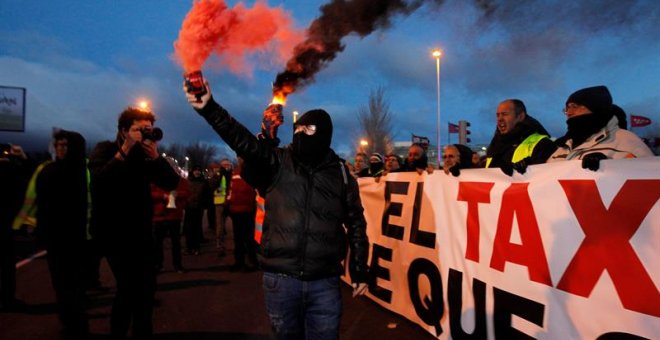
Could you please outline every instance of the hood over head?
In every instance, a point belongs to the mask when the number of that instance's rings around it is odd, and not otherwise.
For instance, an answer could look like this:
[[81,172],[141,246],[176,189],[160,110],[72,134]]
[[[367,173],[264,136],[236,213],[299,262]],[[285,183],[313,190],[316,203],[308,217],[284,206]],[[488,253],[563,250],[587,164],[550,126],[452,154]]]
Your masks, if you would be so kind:
[[311,165],[316,165],[323,159],[330,149],[332,139],[333,127],[332,121],[330,116],[325,110],[319,109],[315,109],[307,112],[300,117],[296,122],[294,127],[303,126],[315,126],[314,132],[309,135],[305,130],[294,134],[292,142],[292,148],[295,155],[304,163]]

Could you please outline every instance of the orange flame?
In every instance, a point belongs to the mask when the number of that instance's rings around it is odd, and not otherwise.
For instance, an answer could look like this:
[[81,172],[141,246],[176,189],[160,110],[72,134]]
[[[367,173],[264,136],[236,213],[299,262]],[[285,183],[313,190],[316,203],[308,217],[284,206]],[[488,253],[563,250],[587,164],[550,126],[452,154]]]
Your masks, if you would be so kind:
[[273,89],[273,98],[271,104],[278,104],[285,105],[288,95],[294,92],[295,90],[294,86],[291,84],[285,84],[280,87],[276,88]]
[[279,93],[275,93],[272,99],[271,104],[275,104],[286,105],[286,96],[281,92],[277,92]]

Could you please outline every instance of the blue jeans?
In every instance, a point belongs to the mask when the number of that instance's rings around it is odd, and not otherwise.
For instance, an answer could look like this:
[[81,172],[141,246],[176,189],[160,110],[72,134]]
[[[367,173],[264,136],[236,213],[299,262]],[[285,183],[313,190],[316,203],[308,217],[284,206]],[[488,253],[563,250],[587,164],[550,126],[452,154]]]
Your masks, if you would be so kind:
[[342,306],[339,277],[333,277],[312,281],[304,281],[283,275],[265,272],[263,276],[263,284],[266,307],[272,326],[277,339],[338,339]]

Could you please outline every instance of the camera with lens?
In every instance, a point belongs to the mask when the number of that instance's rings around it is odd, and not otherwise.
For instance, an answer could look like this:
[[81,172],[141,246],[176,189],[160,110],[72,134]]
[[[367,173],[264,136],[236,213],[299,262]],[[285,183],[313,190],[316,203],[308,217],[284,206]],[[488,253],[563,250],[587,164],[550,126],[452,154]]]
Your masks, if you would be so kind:
[[163,130],[157,127],[149,128],[144,127],[146,128],[139,129],[142,135],[142,139],[145,140],[150,140],[155,142],[160,141],[163,137]]

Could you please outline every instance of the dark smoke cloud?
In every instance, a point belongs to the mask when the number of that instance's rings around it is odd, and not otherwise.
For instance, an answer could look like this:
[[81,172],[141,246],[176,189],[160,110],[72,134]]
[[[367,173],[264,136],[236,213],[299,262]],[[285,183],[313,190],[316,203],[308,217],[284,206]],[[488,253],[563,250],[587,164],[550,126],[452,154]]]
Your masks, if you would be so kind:
[[441,4],[441,0],[427,1],[382,0],[378,1],[368,0],[356,0],[352,1],[340,0],[334,0],[320,8],[321,15],[313,21],[307,31],[307,39],[295,47],[293,56],[287,63],[286,70],[278,74],[274,83],[273,94],[281,93],[284,97],[297,89],[313,81],[314,75],[326,66],[346,47],[341,40],[350,34],[355,34],[363,38],[376,30],[389,28],[391,24],[391,18],[396,15],[408,15],[416,10],[424,3]]
[[[607,38],[618,40],[621,44],[599,56],[601,62],[609,60],[613,63],[618,62],[617,57],[620,53],[641,53],[637,50],[650,38],[660,39],[660,8],[655,1],[630,0],[616,1],[588,0],[575,2],[557,1],[503,0],[477,0],[473,2],[477,16],[471,23],[473,28],[464,30],[461,40],[469,54],[460,60],[455,71],[463,76],[465,86],[473,91],[500,89],[503,93],[513,88],[519,90],[518,84],[539,84],[542,90],[561,87],[567,74],[562,73],[564,66],[586,63],[587,49],[593,42]],[[490,43],[482,37],[495,33],[499,37],[495,43]]]
[[[530,31],[539,31],[565,25],[590,32],[611,31],[618,31],[621,27],[642,26],[650,24],[656,26],[660,17],[660,8],[656,0],[594,0],[572,1],[494,0],[475,0],[475,4],[482,12],[480,23],[483,27],[487,27],[494,23],[503,24],[510,33]],[[648,29],[650,33],[657,35],[658,29]],[[641,23],[640,18],[646,18]]]

